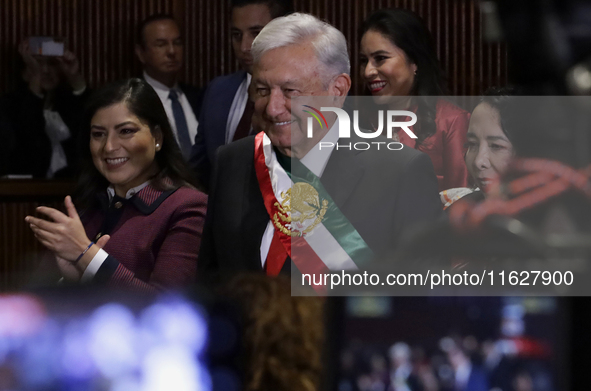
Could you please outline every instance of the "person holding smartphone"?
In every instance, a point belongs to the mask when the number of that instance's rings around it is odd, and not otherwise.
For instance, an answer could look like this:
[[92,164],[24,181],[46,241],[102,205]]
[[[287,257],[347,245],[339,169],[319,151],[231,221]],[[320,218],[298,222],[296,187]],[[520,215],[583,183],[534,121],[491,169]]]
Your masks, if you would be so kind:
[[79,59],[70,51],[64,50],[62,55],[53,55],[33,54],[30,44],[35,42],[26,39],[20,43],[18,50],[21,57],[22,81],[16,90],[2,97],[2,105],[5,109],[7,123],[14,136],[14,146],[11,150],[5,174],[29,175],[39,178],[70,177],[75,176],[74,163],[76,151],[75,141],[84,105],[90,93],[84,77],[81,73]]

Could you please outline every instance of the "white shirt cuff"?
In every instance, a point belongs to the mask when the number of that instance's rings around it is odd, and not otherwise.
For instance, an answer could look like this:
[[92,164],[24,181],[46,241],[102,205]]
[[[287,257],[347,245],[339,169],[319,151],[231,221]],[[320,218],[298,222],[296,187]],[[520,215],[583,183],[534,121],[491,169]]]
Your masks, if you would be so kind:
[[85,270],[81,278],[80,283],[86,283],[91,281],[97,272],[100,267],[106,259],[108,257],[108,253],[102,249],[100,249],[93,258]]

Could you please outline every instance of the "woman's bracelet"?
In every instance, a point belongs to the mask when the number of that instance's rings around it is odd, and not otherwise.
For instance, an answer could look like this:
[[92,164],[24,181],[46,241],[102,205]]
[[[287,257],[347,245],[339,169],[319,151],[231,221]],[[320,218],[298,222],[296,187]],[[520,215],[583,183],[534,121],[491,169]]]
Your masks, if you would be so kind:
[[81,253],[75,261],[71,262],[71,264],[76,265],[80,260],[95,243],[91,241],[87,248]]

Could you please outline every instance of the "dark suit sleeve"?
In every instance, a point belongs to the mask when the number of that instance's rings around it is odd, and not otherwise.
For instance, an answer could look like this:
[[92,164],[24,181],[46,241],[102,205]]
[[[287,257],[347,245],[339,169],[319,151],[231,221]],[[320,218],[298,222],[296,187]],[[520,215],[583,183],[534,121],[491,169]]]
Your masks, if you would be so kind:
[[187,99],[196,118],[198,120],[200,116],[203,102],[203,98],[205,90],[201,88],[187,84],[183,83],[179,83],[179,86],[186,95]]
[[68,165],[65,169],[59,171],[54,175],[57,177],[77,177],[80,159],[79,140],[79,135],[82,130],[83,115],[85,106],[92,93],[91,89],[87,87],[83,93],[78,95],[73,94],[69,89],[64,89],[59,96],[59,100],[56,104],[56,108],[70,132],[71,137],[61,143],[66,154]]
[[50,140],[45,132],[45,121],[43,111],[44,99],[33,94],[27,87],[24,86],[3,98],[6,109],[6,120],[8,129],[12,132],[14,143],[7,167],[8,174],[29,174],[35,177],[45,177],[49,166],[52,152]]
[[213,173],[208,202],[208,210],[203,231],[203,238],[199,252],[198,267],[198,281],[208,284],[213,284],[219,282],[220,277],[219,270],[219,262],[217,258],[215,243],[215,236],[213,230],[213,222],[215,221],[216,207],[216,198],[218,177],[220,169],[219,165],[221,160],[220,155],[223,154],[223,148],[217,150]]
[[406,165],[400,186],[397,191],[396,204],[396,220],[395,225],[396,239],[398,239],[418,225],[433,222],[440,218],[443,213],[438,191],[438,183],[434,171],[432,162],[428,155],[421,153],[415,155]]
[[[207,153],[207,141],[205,135],[205,131],[207,124],[207,120],[208,116],[202,111],[198,118],[198,127],[194,145],[192,146],[191,155],[188,163],[195,173],[198,180],[205,192],[209,194],[211,175],[212,166]],[[209,87],[205,92],[202,101],[207,102],[207,96],[210,91]],[[207,104],[206,105],[205,112],[207,109]]]
[[189,164],[198,179],[200,184],[206,193],[210,192],[211,171],[212,169],[210,161],[207,154],[207,149],[204,131],[205,126],[204,123],[205,121],[204,116],[200,116],[197,133],[193,147],[192,145],[191,155],[189,160]]
[[192,106],[193,109],[197,119],[201,116],[202,106],[203,106],[203,102],[205,91],[205,89],[201,88],[196,91],[195,96],[193,99],[193,102],[191,102]]

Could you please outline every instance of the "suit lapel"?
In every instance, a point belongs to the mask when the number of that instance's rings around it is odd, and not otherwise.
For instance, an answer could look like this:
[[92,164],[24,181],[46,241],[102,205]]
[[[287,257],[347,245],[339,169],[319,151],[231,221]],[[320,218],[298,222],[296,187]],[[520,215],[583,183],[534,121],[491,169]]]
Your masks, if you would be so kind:
[[216,95],[214,95],[215,103],[208,107],[215,107],[219,108],[219,115],[215,121],[210,122],[210,126],[214,126],[219,130],[208,132],[215,139],[212,145],[218,145],[220,146],[226,144],[226,128],[231,107],[237,91],[239,87],[246,77],[246,71],[240,71],[231,75],[223,83],[219,84]]
[[179,83],[179,87],[183,92],[185,94],[188,101],[197,119],[198,119],[200,114],[202,103],[203,96],[202,91],[192,86],[188,85],[184,83]]

